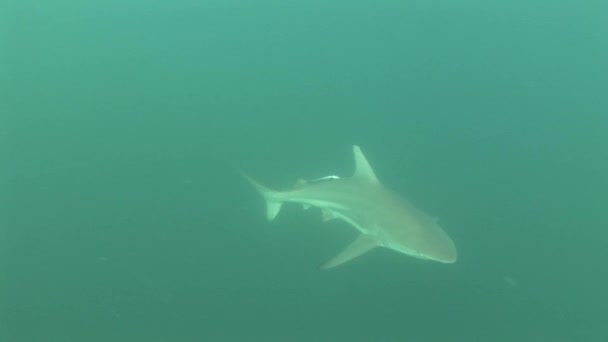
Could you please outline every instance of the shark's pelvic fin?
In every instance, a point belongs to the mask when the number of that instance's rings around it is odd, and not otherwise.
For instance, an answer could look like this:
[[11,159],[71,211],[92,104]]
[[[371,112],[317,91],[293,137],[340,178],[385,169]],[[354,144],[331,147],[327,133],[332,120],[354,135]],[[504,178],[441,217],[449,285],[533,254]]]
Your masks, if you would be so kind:
[[272,190],[266,187],[250,177],[246,174],[242,172],[242,176],[250,182],[253,186],[262,196],[266,201],[266,216],[269,221],[273,220],[277,215],[281,208],[283,203],[282,197],[282,193],[277,191]]
[[376,240],[368,235],[361,234],[357,239],[348,246],[340,253],[321,266],[321,269],[327,269],[332,268],[338,266],[355,258],[365,253],[378,246]]
[[364,179],[371,182],[375,183],[379,182],[371,166],[362,152],[359,146],[355,145],[354,144],[353,148],[355,163],[355,168],[354,177],[361,179]]
[[325,209],[324,209],[321,210],[323,223],[331,220],[336,219],[336,216],[331,212]]

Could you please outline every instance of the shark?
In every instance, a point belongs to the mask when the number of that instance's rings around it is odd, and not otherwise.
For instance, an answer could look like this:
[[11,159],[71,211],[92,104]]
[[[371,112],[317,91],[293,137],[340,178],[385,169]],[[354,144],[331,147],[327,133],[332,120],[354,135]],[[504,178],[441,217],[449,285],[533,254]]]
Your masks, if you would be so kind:
[[329,269],[343,264],[379,247],[385,248],[416,258],[450,264],[457,261],[457,250],[453,241],[439,225],[438,219],[425,213],[394,191],[384,186],[378,179],[370,164],[358,145],[353,145],[355,168],[354,175],[344,178],[333,175],[309,181],[298,180],[292,188],[282,191],[272,190],[243,172],[243,176],[259,193],[266,201],[266,216],[269,221],[275,220],[284,203],[298,203],[306,209],[313,207],[321,209],[323,221],[339,219],[354,227],[359,233],[355,240],[335,256],[320,266],[321,269]]

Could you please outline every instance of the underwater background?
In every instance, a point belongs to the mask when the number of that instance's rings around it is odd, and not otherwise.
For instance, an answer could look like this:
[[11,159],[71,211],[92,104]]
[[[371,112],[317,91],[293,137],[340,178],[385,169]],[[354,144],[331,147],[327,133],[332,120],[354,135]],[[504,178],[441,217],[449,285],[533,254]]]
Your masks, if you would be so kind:
[[[498,341],[608,341],[607,202],[608,181],[608,2],[599,0],[465,1],[440,0],[366,1],[177,0],[173,1],[25,1],[0,3],[0,342],[57,341]],[[274,222],[265,221],[263,200],[238,174],[242,169],[274,188],[290,187],[297,179],[352,174],[352,144],[360,145],[382,182],[438,218],[459,249],[459,262],[449,265],[425,261],[379,249],[330,271],[317,268],[354,239],[356,231],[341,221],[322,223],[320,212],[287,205]]]

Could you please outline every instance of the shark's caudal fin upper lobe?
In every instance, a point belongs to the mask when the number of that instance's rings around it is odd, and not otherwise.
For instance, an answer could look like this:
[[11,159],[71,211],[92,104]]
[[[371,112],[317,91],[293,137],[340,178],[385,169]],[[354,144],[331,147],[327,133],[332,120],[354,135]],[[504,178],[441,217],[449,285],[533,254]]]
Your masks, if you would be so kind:
[[244,173],[241,173],[244,178],[259,192],[266,201],[266,216],[269,221],[274,219],[277,215],[280,210],[283,203],[281,192],[275,191],[268,188]]

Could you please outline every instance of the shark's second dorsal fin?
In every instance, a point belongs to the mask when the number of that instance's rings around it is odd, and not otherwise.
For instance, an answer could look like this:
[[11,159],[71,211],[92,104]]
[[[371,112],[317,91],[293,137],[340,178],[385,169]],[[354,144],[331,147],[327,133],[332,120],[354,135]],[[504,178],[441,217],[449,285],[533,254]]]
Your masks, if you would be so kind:
[[303,187],[309,184],[308,183],[305,179],[304,179],[301,178],[297,179],[294,185],[294,188],[298,188]]
[[371,166],[362,152],[359,146],[355,145],[354,144],[353,149],[355,162],[355,166],[354,177],[361,179],[365,179],[366,180],[374,183],[378,183],[378,180]]

